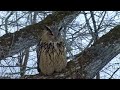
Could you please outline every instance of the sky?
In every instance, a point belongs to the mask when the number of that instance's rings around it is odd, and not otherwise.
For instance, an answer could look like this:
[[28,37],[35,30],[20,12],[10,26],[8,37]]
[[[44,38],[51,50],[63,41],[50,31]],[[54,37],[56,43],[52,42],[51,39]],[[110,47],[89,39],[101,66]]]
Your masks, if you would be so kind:
[[[100,73],[101,79],[108,79],[112,74],[120,65],[119,66],[120,60],[120,54],[118,55],[113,59],[102,69]],[[9,73],[13,72],[14,73],[17,71],[17,72],[19,71],[19,67],[13,68],[12,66],[11,68],[7,67],[7,69],[2,67],[0,67],[0,73],[1,71],[0,75],[2,76],[9,75]],[[8,60],[2,60],[0,61],[0,65],[13,65],[15,66],[17,62],[17,58],[16,60],[17,55],[12,56],[15,58],[9,58],[11,57],[5,58]],[[32,66],[36,67],[37,64],[34,62],[37,61],[36,56],[36,52],[34,51],[35,52],[30,52],[29,57],[30,55],[29,60],[27,66],[30,67],[34,67]],[[78,16],[76,20],[77,23],[82,24],[83,24],[85,20],[83,15],[82,14]],[[107,22],[107,18],[109,21],[110,17],[112,22],[112,17],[113,17],[115,13],[114,13],[111,11],[109,11],[108,15],[105,17]],[[85,47],[89,43],[90,39],[91,38],[87,39],[87,41],[83,39],[84,40],[81,40],[83,44],[81,45]],[[38,73],[36,69],[32,69],[34,70],[26,71],[26,74],[36,74]],[[114,78],[120,78],[120,72],[119,69],[113,77]],[[10,27],[9,30],[12,33],[16,31],[16,27],[12,28],[14,27]],[[1,29],[2,28],[4,27],[1,27],[0,29],[0,36],[4,35],[5,34],[4,30]],[[6,13],[2,11],[1,13],[0,11],[0,17],[5,17]],[[106,32],[104,33],[100,33],[99,36],[101,37],[102,35],[107,33],[111,28],[107,28]],[[78,48],[77,50],[73,50],[72,53],[76,54],[80,53],[79,52]],[[24,18],[22,19],[17,22],[22,22],[23,22],[23,24],[26,19]],[[118,23],[119,23],[119,17],[117,18],[116,16],[115,20],[116,18],[115,22]],[[12,76],[13,78],[16,77],[17,79],[18,75],[19,74],[15,74],[16,75]],[[34,46],[30,48],[30,50],[35,49],[35,46]],[[70,33],[74,33],[74,29],[73,31],[71,28]],[[14,20],[15,17],[12,17],[9,19]],[[0,20],[0,24],[2,24],[1,18]],[[98,19],[96,16],[96,20]],[[18,13],[21,14],[21,13],[22,12]],[[89,14],[88,17],[90,17]],[[70,38],[70,36],[67,37]],[[92,27],[92,22],[91,25]],[[79,38],[78,41],[80,40]],[[24,25],[23,27],[25,27]],[[116,65],[113,65],[114,64]]]

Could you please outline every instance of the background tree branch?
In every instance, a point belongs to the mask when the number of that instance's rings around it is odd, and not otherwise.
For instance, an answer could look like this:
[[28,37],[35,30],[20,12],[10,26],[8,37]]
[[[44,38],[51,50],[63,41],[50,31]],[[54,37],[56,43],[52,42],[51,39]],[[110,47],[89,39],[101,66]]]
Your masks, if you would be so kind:
[[[120,26],[118,25],[109,32],[96,41],[94,43],[91,47],[87,48],[75,57],[75,59],[70,61],[67,66],[65,70],[64,70],[60,73],[54,73],[53,75],[49,76],[45,76],[41,74],[39,75],[32,75],[21,77],[24,78],[30,78],[49,79],[51,78],[56,79],[77,79],[85,79],[94,78],[97,73],[110,61],[118,54],[120,53]],[[14,33],[8,33],[0,37],[0,60],[5,59],[5,58],[13,55],[18,53],[23,50],[37,44],[37,43],[41,37],[43,29],[44,29],[44,25],[52,26],[54,23],[58,24],[58,26],[65,26],[72,22],[79,14],[81,12],[75,11],[60,11],[58,12],[53,12],[53,14],[48,15],[45,19],[38,23],[25,27]]]
[[77,15],[79,15],[80,12],[78,11],[57,11],[59,12],[54,12],[54,13],[49,15],[43,20],[38,23],[31,25],[25,27],[14,33],[10,33],[6,34],[1,37],[0,38],[0,60],[5,59],[5,58],[13,55],[16,54],[24,49],[29,48],[31,46],[35,45],[41,37],[42,33],[43,28],[44,30],[44,25],[46,25],[50,26],[54,23],[56,23],[60,25],[58,26],[63,26],[68,24],[74,20]]
[[41,75],[43,74],[37,75],[27,75],[24,77],[21,78],[34,79],[90,79],[94,78],[97,73],[110,61],[117,55],[120,53],[120,25],[117,26],[111,30],[106,34],[104,35],[89,48],[88,48],[77,56],[76,57],[75,59],[70,61],[67,66],[65,70],[62,71],[64,72],[58,73],[54,73],[53,75],[47,76]]

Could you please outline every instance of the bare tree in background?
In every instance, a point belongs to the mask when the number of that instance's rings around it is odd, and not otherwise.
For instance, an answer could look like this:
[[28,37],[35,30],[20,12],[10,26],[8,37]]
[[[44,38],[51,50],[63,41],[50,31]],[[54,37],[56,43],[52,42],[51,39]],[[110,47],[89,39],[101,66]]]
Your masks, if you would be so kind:
[[[8,29],[11,27],[15,27],[16,28],[16,32],[17,31],[26,24],[27,25],[31,24],[35,24],[36,23],[37,15],[41,21],[42,20],[48,15],[46,14],[50,12],[38,11],[26,12],[22,11],[24,12],[17,11],[19,12],[15,11],[14,12],[12,11],[7,11],[9,12],[5,12],[6,14],[6,18],[5,16],[3,17],[1,16],[2,21],[1,28],[4,32],[5,30],[5,34],[12,32]],[[9,66],[4,66],[4,65],[0,67],[7,67],[3,69],[5,69],[5,70],[3,74],[4,77],[4,75],[7,76],[5,75],[10,76],[8,75],[12,76],[13,73],[13,75],[16,74],[14,75],[20,74],[20,76],[24,76],[25,72],[26,72],[27,64],[29,57],[29,49],[24,49],[26,50],[21,51],[18,55],[17,57],[11,57],[13,58],[17,58],[13,61],[13,60],[11,60],[11,64],[12,62],[15,63],[17,64],[15,64],[12,66],[11,66],[12,64],[11,65],[7,64]],[[22,20],[22,18],[27,18],[26,22],[23,22],[23,25],[20,20]],[[17,68],[20,67],[20,73],[17,69],[17,71],[13,71],[11,70],[16,70],[16,68]],[[8,71],[7,73],[8,68],[12,71],[8,73]],[[27,69],[30,70],[34,68],[30,67]],[[12,20],[12,16],[14,17]],[[4,28],[2,27],[3,25],[4,27]]]
[[[87,50],[91,47],[93,43],[98,42],[100,37],[104,34],[108,32],[109,32],[110,29],[120,24],[120,22],[114,18],[118,18],[119,19],[120,12],[118,11],[110,12],[110,14],[106,11],[81,11],[81,12],[79,15],[80,18],[78,19],[74,18],[72,22],[68,24],[64,24],[64,29],[62,33],[63,36],[66,43],[67,55],[67,59],[71,61],[74,59],[76,60],[76,57],[78,57],[80,52],[83,52]],[[20,11],[14,11],[5,12],[5,11],[1,13],[7,13],[7,15],[0,16],[0,20],[2,21],[0,29],[2,30],[0,33],[5,30],[5,34],[8,35],[12,35],[11,32],[20,31],[22,30],[21,28],[25,27],[28,25],[35,24],[36,30],[38,26],[35,23],[42,21],[45,23],[47,22],[50,24],[49,22],[52,22],[50,18],[48,22],[47,20],[44,22],[44,20],[47,16],[48,15],[52,13],[51,11]],[[28,74],[32,74],[32,70],[36,70],[36,60],[35,62],[36,56],[31,56],[31,53],[35,52],[35,44],[29,43],[28,47],[23,45],[25,49],[21,48],[18,55],[16,52],[16,56],[13,56],[13,55],[7,60],[2,60],[0,65],[1,65],[0,67],[5,68],[1,70],[3,74],[0,75],[2,76],[6,76],[7,74],[11,75],[17,75],[24,76],[26,72]],[[110,79],[111,78],[119,71],[119,66],[117,63],[118,67],[113,73],[111,70],[112,74],[108,75]],[[109,67],[106,68],[97,73],[97,79],[100,79],[100,74],[101,72],[108,73],[106,72]],[[29,66],[31,65],[29,64],[31,60],[35,63],[32,63],[33,66]],[[29,31],[32,31],[29,29],[27,34],[26,32],[26,37],[29,33]],[[33,33],[33,34],[37,31],[35,30],[30,33]],[[7,63],[7,66],[3,65],[3,63]],[[18,69],[16,71],[16,68],[20,68],[20,72]],[[43,27],[41,26],[39,26],[39,29]],[[23,35],[21,33],[17,35],[19,36],[19,35]],[[34,38],[33,40],[35,41],[34,43],[36,42]],[[10,70],[8,71],[8,66]],[[17,18],[12,18],[12,17],[16,17]],[[41,33],[43,32],[40,29]],[[111,66],[114,66],[112,63]],[[112,12],[113,13],[115,14],[112,15]],[[31,38],[28,39],[28,40],[29,41]],[[54,20],[56,19],[51,18]],[[1,46],[1,42],[0,44]],[[31,47],[32,45],[32,49]],[[18,62],[19,60],[19,64]]]

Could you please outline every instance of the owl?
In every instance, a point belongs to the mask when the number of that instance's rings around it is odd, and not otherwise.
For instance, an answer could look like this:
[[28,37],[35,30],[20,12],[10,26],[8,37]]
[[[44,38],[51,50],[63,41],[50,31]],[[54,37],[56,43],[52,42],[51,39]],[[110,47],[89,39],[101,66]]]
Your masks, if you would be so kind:
[[61,33],[60,32],[62,28],[52,27],[51,28],[47,26],[45,26],[45,30],[43,30],[43,35],[42,33],[41,39],[37,46],[38,47],[37,52],[37,57],[38,61],[37,62],[37,66],[38,72],[41,72],[45,75],[50,75],[54,72],[61,72],[66,66],[67,65],[66,54],[64,42],[61,36]]

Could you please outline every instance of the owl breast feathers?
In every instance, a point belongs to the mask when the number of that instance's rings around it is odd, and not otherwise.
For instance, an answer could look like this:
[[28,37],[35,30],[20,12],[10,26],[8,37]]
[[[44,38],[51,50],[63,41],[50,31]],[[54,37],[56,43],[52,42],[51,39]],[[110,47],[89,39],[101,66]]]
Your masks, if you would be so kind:
[[40,56],[39,58],[40,60],[39,65],[41,66],[39,66],[42,73],[46,75],[50,75],[51,74],[55,71],[56,72],[60,72],[65,68],[67,63],[65,50],[64,43],[62,42],[48,42],[50,43],[41,42],[40,45],[40,49],[39,47],[40,54],[39,52]]

